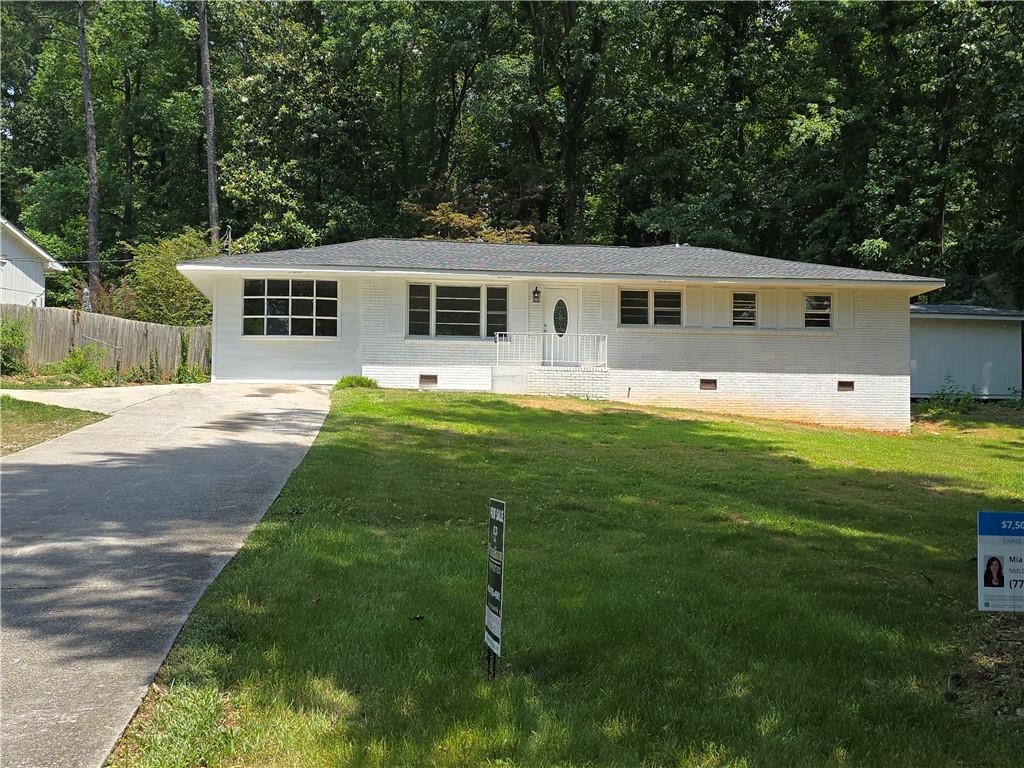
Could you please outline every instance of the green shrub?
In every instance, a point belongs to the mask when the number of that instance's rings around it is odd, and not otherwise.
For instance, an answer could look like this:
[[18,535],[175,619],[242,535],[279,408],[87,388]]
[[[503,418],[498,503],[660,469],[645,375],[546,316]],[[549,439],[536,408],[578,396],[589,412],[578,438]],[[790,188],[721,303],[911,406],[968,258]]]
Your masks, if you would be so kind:
[[935,392],[930,395],[926,408],[926,412],[936,415],[950,415],[967,413],[973,405],[975,400],[975,391],[967,389],[956,383],[952,376],[947,374],[942,385]]
[[378,384],[376,380],[365,376],[357,375],[350,375],[342,378],[333,386],[335,390],[350,388],[377,388]]
[[203,383],[208,381],[208,377],[201,365],[189,364],[188,360],[190,347],[190,331],[181,331],[181,342],[180,361],[173,378],[173,383]]
[[187,261],[219,255],[217,247],[210,244],[203,232],[189,230],[177,236],[128,247],[132,259],[120,284],[115,290],[112,299],[116,314],[142,321],[187,326],[209,324],[212,316],[211,303],[177,269],[177,265]]
[[114,379],[113,372],[101,367],[100,362],[104,356],[104,350],[97,345],[91,343],[73,348],[63,360],[55,366],[57,373],[71,375],[92,386],[101,386]]
[[1024,391],[1015,387],[1009,387],[1010,398],[1009,399],[998,401],[1000,405],[1017,410],[1024,410]]
[[9,318],[2,318],[0,322],[0,373],[11,375],[24,373],[27,367],[24,360],[30,341],[30,334],[27,321],[23,319]]
[[176,370],[174,378],[174,383],[204,383],[209,381],[209,377],[200,365],[180,365]]

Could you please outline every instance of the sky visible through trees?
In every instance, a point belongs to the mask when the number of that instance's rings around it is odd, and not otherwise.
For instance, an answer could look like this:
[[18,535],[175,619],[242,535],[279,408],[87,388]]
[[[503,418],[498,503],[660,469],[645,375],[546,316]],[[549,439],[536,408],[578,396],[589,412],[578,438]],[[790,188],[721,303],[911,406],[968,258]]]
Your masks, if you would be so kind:
[[[250,3],[216,0],[207,4],[210,70],[215,111],[220,230],[230,225],[236,251],[292,247],[370,237],[461,236],[636,245],[677,241],[792,259],[941,276],[950,283],[940,299],[1024,307],[1024,3],[917,3]],[[195,2],[141,0],[84,3],[97,146],[99,249],[104,283],[118,283],[140,245],[210,227],[198,16]],[[75,269],[69,279],[84,282],[88,249],[89,175],[76,4],[3,3],[2,211]]]

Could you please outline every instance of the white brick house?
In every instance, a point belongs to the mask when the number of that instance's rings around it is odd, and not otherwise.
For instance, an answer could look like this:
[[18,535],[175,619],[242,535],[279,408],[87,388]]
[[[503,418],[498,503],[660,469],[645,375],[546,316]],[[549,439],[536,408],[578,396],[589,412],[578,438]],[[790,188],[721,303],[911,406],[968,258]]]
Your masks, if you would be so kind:
[[549,394],[643,402],[886,430],[903,430],[909,426],[909,298],[942,287],[942,280],[781,260],[685,245],[638,248],[368,240],[306,249],[228,256],[180,265],[180,269],[213,303],[213,376],[215,380],[331,382],[343,375],[362,372],[386,387],[454,389]]

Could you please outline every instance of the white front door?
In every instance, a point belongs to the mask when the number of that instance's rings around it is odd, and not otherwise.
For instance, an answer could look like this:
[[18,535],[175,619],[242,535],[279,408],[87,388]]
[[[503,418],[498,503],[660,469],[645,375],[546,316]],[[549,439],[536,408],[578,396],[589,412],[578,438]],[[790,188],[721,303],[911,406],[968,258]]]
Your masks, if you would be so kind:
[[579,290],[575,288],[549,287],[542,287],[544,314],[544,335],[543,365],[579,365],[578,335],[578,321]]

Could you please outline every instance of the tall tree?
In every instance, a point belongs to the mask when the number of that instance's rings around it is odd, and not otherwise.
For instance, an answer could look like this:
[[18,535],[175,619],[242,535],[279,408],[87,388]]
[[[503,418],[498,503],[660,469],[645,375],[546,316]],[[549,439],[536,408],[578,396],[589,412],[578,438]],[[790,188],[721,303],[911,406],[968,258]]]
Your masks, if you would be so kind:
[[85,117],[86,143],[88,178],[88,210],[87,214],[88,236],[88,247],[87,260],[89,288],[95,296],[100,288],[99,241],[99,188],[96,131],[91,86],[91,75],[86,30],[86,6],[84,0],[79,0],[77,22],[79,58],[81,63],[81,75]]
[[204,117],[206,140],[208,214],[211,242],[218,242],[220,235],[220,231],[216,164],[217,160],[214,109],[210,70],[207,12],[207,0],[198,0],[197,9],[199,24],[199,47],[200,65],[204,105]]
[[[0,50],[0,203],[6,216],[43,237],[61,254],[85,253],[91,236],[107,286],[121,278],[138,246],[194,228],[219,234],[229,210],[241,249],[279,248],[380,236],[416,236],[436,231],[435,222],[416,213],[440,209],[498,231],[532,231],[534,239],[639,245],[674,240],[792,259],[944,276],[949,286],[941,299],[1024,304],[1024,3],[955,2],[859,3],[500,3],[269,3],[82,0],[81,4],[45,2],[0,3],[5,40]],[[85,117],[75,16],[84,6],[94,118]],[[104,204],[87,220],[89,182]],[[216,121],[212,120],[212,77],[217,79]],[[95,151],[82,145],[86,129],[94,135]]]

